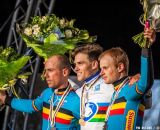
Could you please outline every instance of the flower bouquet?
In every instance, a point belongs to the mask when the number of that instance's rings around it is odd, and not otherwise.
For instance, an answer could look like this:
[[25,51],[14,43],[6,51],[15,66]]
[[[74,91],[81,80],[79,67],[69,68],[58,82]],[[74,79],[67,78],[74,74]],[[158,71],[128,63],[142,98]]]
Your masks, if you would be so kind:
[[19,57],[14,50],[14,49],[9,47],[5,49],[2,48],[4,47],[0,47],[0,91],[7,90],[11,90],[14,95],[18,97],[18,96],[15,91],[14,86],[18,78],[23,79],[27,78],[28,73],[24,74],[19,74],[20,71],[28,61],[30,58],[29,56],[25,56]]
[[[145,14],[141,15],[140,19],[140,23],[146,27],[147,29],[148,25],[150,26],[156,30],[156,32],[158,32],[160,28],[160,0],[140,0],[140,1],[143,6],[144,13]],[[138,34],[131,38],[133,39],[135,43],[139,44],[140,46],[144,48],[148,48],[150,47],[150,43],[147,41],[148,40],[144,38],[143,32],[139,34]]]
[[53,14],[50,15],[42,16],[38,16],[32,17],[28,23],[23,23],[17,24],[17,31],[25,42],[27,46],[32,48],[37,54],[45,59],[55,54],[65,54],[65,53],[70,51],[75,48],[75,47],[77,43],[86,42],[91,43],[89,42],[93,42],[96,40],[96,36],[90,37],[88,31],[86,30],[81,30],[77,28],[74,27],[74,23],[75,21],[74,19],[70,20],[70,21],[64,18],[60,18]]

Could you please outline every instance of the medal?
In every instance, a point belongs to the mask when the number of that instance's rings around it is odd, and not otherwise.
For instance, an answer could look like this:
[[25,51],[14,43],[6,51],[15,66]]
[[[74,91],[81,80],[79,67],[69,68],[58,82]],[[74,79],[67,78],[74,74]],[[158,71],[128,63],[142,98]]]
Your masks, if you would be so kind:
[[85,123],[84,119],[81,118],[79,121],[79,123],[81,126],[85,126],[86,122]]

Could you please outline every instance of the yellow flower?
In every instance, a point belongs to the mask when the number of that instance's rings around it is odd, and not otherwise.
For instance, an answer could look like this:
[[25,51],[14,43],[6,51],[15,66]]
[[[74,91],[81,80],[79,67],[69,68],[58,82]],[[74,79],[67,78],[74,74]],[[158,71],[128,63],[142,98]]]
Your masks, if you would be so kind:
[[16,82],[16,79],[11,80],[9,82],[9,86],[14,86]]
[[32,34],[32,29],[29,27],[28,27],[24,29],[24,34],[28,36],[31,36]]

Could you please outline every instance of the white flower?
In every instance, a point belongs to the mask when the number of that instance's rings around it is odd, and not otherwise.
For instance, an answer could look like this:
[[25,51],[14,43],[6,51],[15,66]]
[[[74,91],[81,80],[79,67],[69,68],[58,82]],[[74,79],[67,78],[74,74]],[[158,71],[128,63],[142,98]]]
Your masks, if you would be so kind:
[[65,26],[65,19],[63,18],[62,20],[61,18],[59,22],[61,27],[64,28]]
[[24,29],[24,34],[28,36],[31,36],[32,34],[32,29],[29,27],[28,27]]
[[22,84],[27,84],[27,80],[28,79],[25,78],[21,79]]
[[65,29],[65,34],[66,38],[70,38],[74,35],[72,35],[72,31],[68,29],[66,31]]
[[59,39],[59,35],[55,33],[56,38]]
[[41,19],[42,23],[46,22],[47,17],[45,16],[44,15]]
[[35,35],[36,35],[40,32],[40,28],[37,24],[32,27],[33,33]]

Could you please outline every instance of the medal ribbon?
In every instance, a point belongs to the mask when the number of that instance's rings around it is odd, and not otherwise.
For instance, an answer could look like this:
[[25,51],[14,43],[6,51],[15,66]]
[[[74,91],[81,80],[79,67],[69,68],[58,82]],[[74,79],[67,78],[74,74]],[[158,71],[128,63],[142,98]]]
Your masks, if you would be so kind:
[[110,104],[107,110],[106,115],[105,121],[107,122],[108,120],[111,109],[111,108],[119,94],[122,89],[129,81],[129,77],[127,77],[121,84],[114,96],[113,99]]
[[89,84],[84,83],[82,87],[82,91],[81,100],[81,117],[80,115],[81,119],[84,119],[85,115],[85,103],[89,102],[88,101],[88,97],[89,98],[88,92],[85,91],[86,87],[87,89],[87,91],[91,89],[94,84],[98,81],[99,78],[100,80],[100,74],[98,77]]
[[71,90],[71,86],[70,83],[67,87],[67,88],[63,94],[60,100],[57,105],[55,110],[53,112],[53,104],[55,93],[56,92],[53,93],[50,104],[50,116],[49,119],[50,117],[51,126],[54,127],[55,123],[55,118],[57,114],[57,113],[62,105],[66,97],[70,91]]

